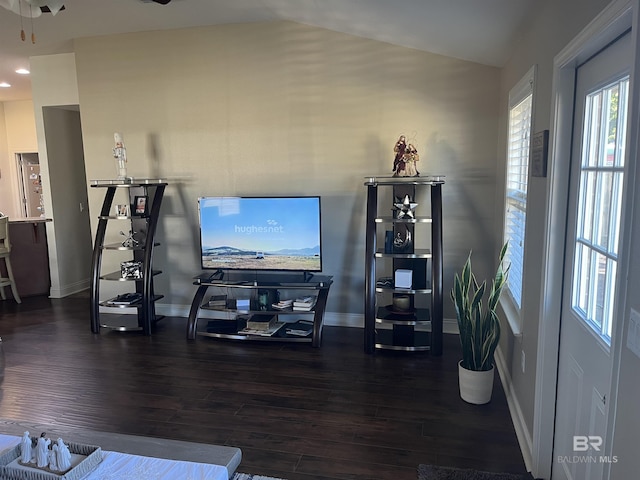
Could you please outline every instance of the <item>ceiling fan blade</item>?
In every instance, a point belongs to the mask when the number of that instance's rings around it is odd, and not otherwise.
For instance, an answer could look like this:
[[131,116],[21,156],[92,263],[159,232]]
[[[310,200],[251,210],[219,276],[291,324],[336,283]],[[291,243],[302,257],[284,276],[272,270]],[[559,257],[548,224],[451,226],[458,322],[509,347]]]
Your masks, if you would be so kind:
[[153,2],[158,3],[163,5],[167,5],[172,0],[152,0]]

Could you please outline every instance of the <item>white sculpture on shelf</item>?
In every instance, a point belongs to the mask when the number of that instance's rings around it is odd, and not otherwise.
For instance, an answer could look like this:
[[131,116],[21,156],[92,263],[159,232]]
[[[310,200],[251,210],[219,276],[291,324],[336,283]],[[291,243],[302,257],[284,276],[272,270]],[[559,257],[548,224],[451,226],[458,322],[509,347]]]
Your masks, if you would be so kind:
[[126,153],[126,149],[124,145],[123,139],[121,134],[116,132],[114,135],[115,146],[113,149],[113,155],[116,159],[117,176],[118,180],[128,180],[126,166],[127,160]]
[[71,454],[68,447],[61,438],[58,438],[57,443],[57,469],[62,472],[71,468]]
[[29,435],[29,431],[25,431],[22,438],[21,445],[21,461],[24,463],[31,463],[32,459],[32,441]]
[[42,436],[38,439],[36,449],[36,463],[38,467],[43,468],[47,466],[49,462],[48,448],[51,442],[52,441]]

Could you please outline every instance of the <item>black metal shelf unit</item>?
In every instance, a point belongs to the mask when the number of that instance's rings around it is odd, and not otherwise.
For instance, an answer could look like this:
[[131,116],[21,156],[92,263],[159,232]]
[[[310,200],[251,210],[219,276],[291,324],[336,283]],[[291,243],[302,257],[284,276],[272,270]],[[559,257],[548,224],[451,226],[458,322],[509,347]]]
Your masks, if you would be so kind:
[[[365,307],[364,351],[371,354],[376,350],[428,351],[437,356],[442,355],[443,323],[442,187],[445,179],[441,176],[426,176],[422,177],[367,177],[365,183],[367,187]],[[385,216],[379,213],[379,187],[391,187],[392,205],[386,205]],[[395,273],[399,269],[410,270],[412,278],[411,287],[398,288],[395,284]],[[383,233],[392,232],[392,240],[399,236],[403,241],[401,247],[394,246],[394,242],[386,242],[383,248],[377,248],[378,237],[382,234],[381,228],[392,228]],[[416,193],[423,188],[430,188],[430,205],[416,204]],[[418,238],[415,226],[424,224],[431,227],[430,238]],[[394,308],[394,299],[398,296],[408,297],[406,309]],[[420,306],[417,298],[429,296],[428,307]],[[390,269],[394,274],[381,281],[380,272]],[[409,199],[409,205],[404,205],[405,199]],[[389,210],[393,210],[393,215],[388,215]]]
[[[95,237],[93,253],[90,298],[90,313],[91,329],[93,333],[100,333],[101,328],[123,331],[139,330],[150,336],[152,325],[162,318],[156,315],[155,302],[164,297],[154,293],[154,277],[162,272],[152,268],[153,254],[154,248],[160,244],[154,241],[162,200],[167,183],[158,179],[133,179],[132,181],[110,180],[93,180],[90,187],[106,189]],[[102,262],[105,252],[131,251],[131,261],[140,264],[139,275],[132,278],[123,276],[121,271],[102,273]],[[100,299],[100,284],[104,281],[130,282],[136,297],[130,303],[116,304],[110,299]],[[105,244],[108,223],[119,222],[134,235],[130,242],[112,243]],[[118,190],[125,190],[129,209],[121,214],[114,214],[114,199]],[[142,197],[146,202],[141,211],[136,212],[135,200]],[[136,315],[121,314],[126,307],[136,309]]]

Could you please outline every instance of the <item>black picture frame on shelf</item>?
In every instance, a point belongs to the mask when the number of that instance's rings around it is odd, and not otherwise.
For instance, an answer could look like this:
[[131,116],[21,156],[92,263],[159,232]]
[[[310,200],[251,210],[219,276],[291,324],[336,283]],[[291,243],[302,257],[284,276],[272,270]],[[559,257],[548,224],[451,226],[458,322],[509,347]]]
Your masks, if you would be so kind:
[[134,216],[147,216],[148,212],[148,196],[144,195],[142,196],[135,196],[132,211]]

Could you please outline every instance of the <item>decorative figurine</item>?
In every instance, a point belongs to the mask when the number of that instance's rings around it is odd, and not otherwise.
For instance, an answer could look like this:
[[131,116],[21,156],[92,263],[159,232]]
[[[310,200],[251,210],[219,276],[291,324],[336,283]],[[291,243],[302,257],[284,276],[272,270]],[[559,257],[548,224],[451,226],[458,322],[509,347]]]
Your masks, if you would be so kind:
[[419,156],[417,150],[413,144],[409,144],[406,149],[403,159],[405,164],[405,168],[406,176],[419,176],[419,172],[417,169],[417,163],[419,160]]
[[113,149],[113,156],[117,159],[116,162],[117,176],[118,180],[128,180],[126,166],[127,160],[126,153],[126,149],[124,145],[123,139],[121,134],[116,132],[114,135],[115,146]]
[[406,149],[406,137],[403,135],[401,135],[396,143],[394,147],[395,156],[394,160],[393,169],[394,176],[399,176],[398,172],[405,167],[404,166],[402,159]]
[[58,457],[58,446],[54,444],[49,452],[49,469],[55,471],[60,471],[58,464],[57,455]]
[[60,437],[57,441],[57,466],[59,471],[65,471],[71,468],[71,454],[67,446]]
[[47,466],[49,462],[48,448],[51,442],[52,441],[44,437],[45,433],[42,433],[40,438],[38,438],[36,449],[36,463],[38,467],[43,468]]
[[135,247],[139,245],[139,241],[135,239],[135,235],[138,233],[130,229],[129,234],[125,234],[122,230],[119,234],[126,237],[122,244],[123,247]]
[[401,202],[399,197],[396,197],[396,201],[393,205],[398,209],[396,217],[397,219],[401,219],[406,216],[409,218],[414,219],[414,211],[418,204],[411,201],[410,196],[407,194]]
[[31,463],[32,459],[32,441],[29,435],[29,431],[25,431],[21,443],[21,459],[22,463]]
[[406,229],[405,232],[405,236],[403,239],[401,232],[397,232],[393,242],[394,252],[398,253],[407,251],[411,249],[412,245],[412,235],[410,230]]
[[407,145],[405,136],[401,135],[395,145],[394,150],[395,154],[393,168],[393,177],[410,177],[419,176],[419,172],[417,169],[417,161],[419,161],[419,156],[417,150],[414,145],[410,144]]

